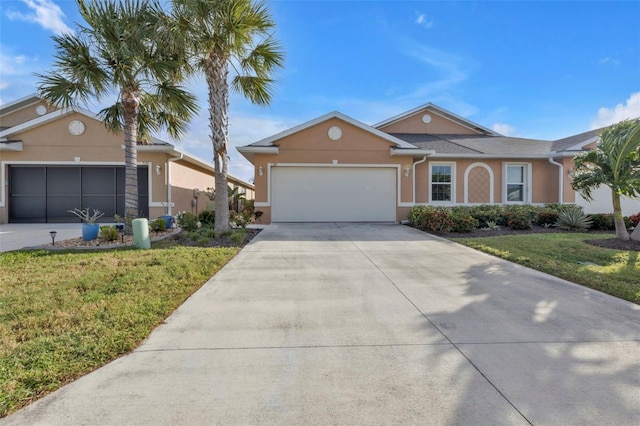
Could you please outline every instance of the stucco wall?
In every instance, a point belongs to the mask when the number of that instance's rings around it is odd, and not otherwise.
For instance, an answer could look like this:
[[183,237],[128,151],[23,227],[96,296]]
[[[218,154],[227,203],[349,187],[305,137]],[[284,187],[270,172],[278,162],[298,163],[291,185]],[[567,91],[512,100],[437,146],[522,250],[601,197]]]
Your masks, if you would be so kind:
[[[439,115],[433,111],[427,108],[401,120],[379,128],[379,130],[389,133],[404,133],[421,134],[425,133],[438,134],[479,134],[479,132],[459,124],[453,122]],[[427,124],[423,122],[423,115],[428,114],[431,118],[431,122]]]
[[0,127],[11,127],[25,122],[36,118],[40,116],[35,110],[40,106],[44,106],[46,109],[46,113],[54,112],[56,108],[49,106],[43,101],[38,102],[23,108],[17,110],[0,117]]

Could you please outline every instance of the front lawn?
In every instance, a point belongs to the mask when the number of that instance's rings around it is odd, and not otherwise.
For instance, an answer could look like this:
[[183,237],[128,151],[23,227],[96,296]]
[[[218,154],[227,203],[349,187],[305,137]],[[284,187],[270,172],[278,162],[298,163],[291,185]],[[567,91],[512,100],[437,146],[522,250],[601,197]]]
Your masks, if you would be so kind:
[[153,250],[120,250],[92,252],[20,251],[0,254],[0,418],[17,409],[133,349],[158,325],[239,251],[237,247],[223,248],[181,247],[165,243],[154,245]]
[[587,244],[583,240],[612,238],[611,235],[579,233],[548,233],[544,234],[509,235],[505,236],[469,238],[453,238],[451,240],[482,251],[565,279],[629,301],[640,304],[640,252],[606,249]]

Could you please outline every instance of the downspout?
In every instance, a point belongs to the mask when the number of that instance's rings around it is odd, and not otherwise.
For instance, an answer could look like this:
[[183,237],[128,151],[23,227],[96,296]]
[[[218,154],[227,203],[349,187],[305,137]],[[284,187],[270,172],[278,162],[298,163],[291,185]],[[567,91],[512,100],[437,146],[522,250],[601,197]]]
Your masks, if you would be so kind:
[[174,157],[167,159],[167,171],[166,169],[167,177],[167,215],[172,217],[172,195],[171,172],[171,162],[182,160],[185,154],[181,153],[178,157]]
[[553,160],[553,156],[548,158],[550,164],[551,164],[555,165],[559,167],[559,203],[562,204],[564,199],[563,195],[563,191],[564,181],[563,183],[564,175],[564,168],[562,164],[557,162]]
[[425,162],[428,156],[424,156],[423,159],[413,163],[412,170],[412,177],[413,185],[412,189],[413,191],[412,198],[412,202],[415,206],[416,200],[416,179],[415,175],[416,167],[417,164],[420,164]]

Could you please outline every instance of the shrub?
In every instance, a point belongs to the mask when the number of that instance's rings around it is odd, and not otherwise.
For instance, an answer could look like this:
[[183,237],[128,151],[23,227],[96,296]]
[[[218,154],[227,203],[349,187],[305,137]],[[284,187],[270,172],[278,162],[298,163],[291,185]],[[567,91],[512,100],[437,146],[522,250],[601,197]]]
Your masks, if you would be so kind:
[[452,220],[450,210],[444,207],[424,206],[414,206],[409,216],[410,223],[414,226],[419,227],[432,232],[450,232],[452,225]]
[[197,217],[191,213],[187,212],[179,212],[176,216],[176,220],[179,227],[187,231],[194,231],[202,226],[200,222],[199,222]]
[[154,220],[149,225],[151,230],[157,233],[161,232],[166,230],[166,222],[163,218],[159,218]]
[[472,216],[471,215],[468,208],[465,207],[461,208],[456,207],[456,208],[451,209],[451,231],[454,232],[468,233],[472,231],[479,226],[479,221]]
[[119,232],[117,228],[114,226],[100,226],[100,237],[105,241],[111,242],[117,240],[119,236]]
[[487,227],[488,223],[492,222],[499,225],[505,225],[506,223],[503,216],[504,210],[503,206],[493,205],[481,205],[477,206],[473,206],[469,208],[469,212],[472,217],[476,219],[479,223],[478,227]]
[[214,225],[215,223],[215,211],[209,210],[204,210],[199,214],[197,218],[201,223],[204,226],[210,225]]
[[632,215],[627,218],[632,224],[635,227],[639,226],[640,222],[640,211],[638,214]]
[[558,213],[569,210],[574,209],[580,209],[582,212],[582,207],[575,204],[553,203],[546,203],[544,207],[545,210],[549,210],[554,211]]
[[539,206],[525,205],[511,205],[504,208],[504,218],[505,216],[507,226],[515,230],[528,230],[532,228],[532,223],[543,209]]
[[531,219],[529,215],[525,213],[513,213],[508,216],[507,225],[510,228],[514,230],[528,230],[532,228],[532,223]]
[[559,213],[558,211],[546,209],[540,212],[539,212],[535,220],[535,223],[540,226],[546,226],[553,225],[557,222]]
[[615,223],[613,214],[592,214],[590,216],[592,220],[592,224],[591,228],[595,230],[615,230]]
[[560,213],[557,221],[556,226],[562,229],[572,230],[573,231],[578,230],[582,231],[588,229],[592,224],[592,219],[587,215],[585,215],[581,209],[574,208],[564,211]]

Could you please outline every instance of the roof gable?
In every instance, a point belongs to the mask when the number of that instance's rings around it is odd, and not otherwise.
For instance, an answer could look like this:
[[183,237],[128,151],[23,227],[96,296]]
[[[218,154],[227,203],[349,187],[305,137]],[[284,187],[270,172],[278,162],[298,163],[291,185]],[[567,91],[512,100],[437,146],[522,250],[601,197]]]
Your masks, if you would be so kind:
[[373,125],[374,128],[391,133],[411,133],[422,134],[426,133],[435,134],[461,134],[482,135],[501,136],[496,132],[435,105],[431,103],[427,103],[418,107]]
[[335,111],[294,127],[249,145],[246,147],[268,147],[275,146],[273,143],[286,137],[335,118],[361,129],[389,142],[393,145],[398,148],[415,149],[414,145],[367,125],[344,114]]

